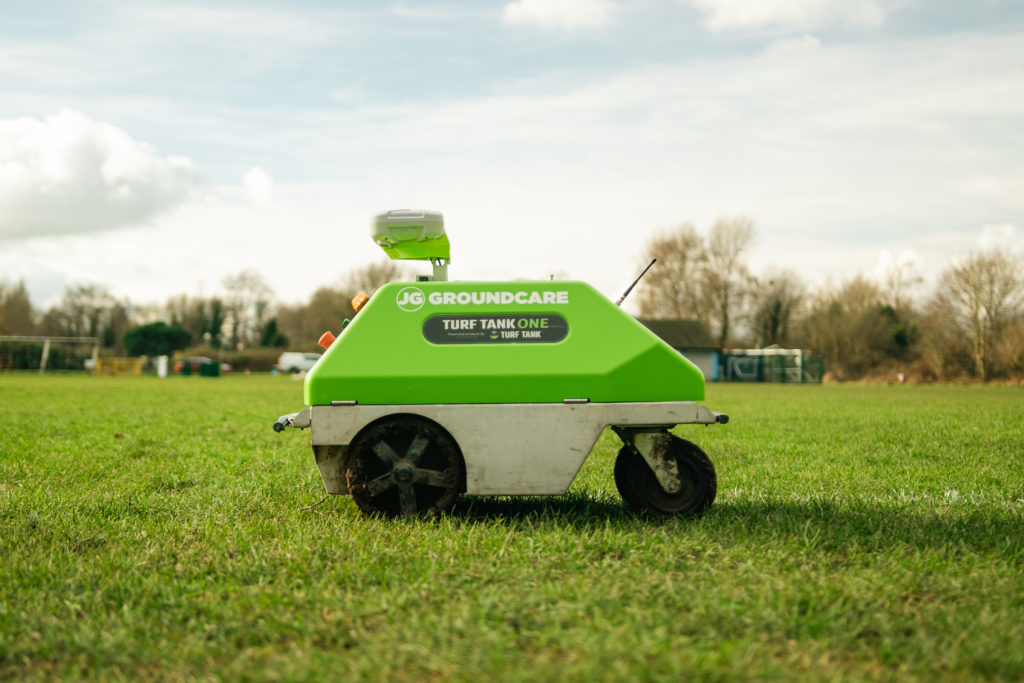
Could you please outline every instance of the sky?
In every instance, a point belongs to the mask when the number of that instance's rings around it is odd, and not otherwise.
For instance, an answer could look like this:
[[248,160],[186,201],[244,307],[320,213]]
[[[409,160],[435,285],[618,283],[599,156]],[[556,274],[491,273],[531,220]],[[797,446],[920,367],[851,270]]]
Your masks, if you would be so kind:
[[250,269],[260,273],[283,303],[298,303],[362,265],[385,258],[368,236],[373,214],[399,208],[441,210],[452,247],[452,280],[570,278],[588,281],[614,300],[640,271],[648,240],[687,221],[703,232],[719,217],[750,216],[758,234],[746,260],[755,273],[790,267],[815,287],[907,260],[932,279],[959,256],[989,246],[1024,252],[1024,0],[495,0],[154,3],[114,0],[6,1],[0,5],[0,284],[24,281],[37,308],[54,304],[67,285],[97,284],[136,304],[161,303],[174,294],[214,296],[226,276]]

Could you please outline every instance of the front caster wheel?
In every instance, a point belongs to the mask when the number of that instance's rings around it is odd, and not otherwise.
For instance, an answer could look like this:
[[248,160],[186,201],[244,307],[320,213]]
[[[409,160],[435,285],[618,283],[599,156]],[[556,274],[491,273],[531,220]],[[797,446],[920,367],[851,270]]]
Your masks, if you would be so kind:
[[614,472],[615,483],[625,503],[635,511],[661,517],[678,516],[699,516],[708,510],[717,495],[717,479],[713,464],[705,453],[695,444],[672,435],[669,447],[671,455],[675,457],[682,486],[677,493],[669,494],[660,485],[653,471],[640,453],[631,445],[627,444],[620,450],[615,463]]
[[420,417],[409,415],[399,415],[382,419],[366,428],[350,444],[346,453],[345,475],[348,488],[357,507],[365,514],[392,517],[435,516],[450,508],[459,492],[463,469],[461,453],[454,439],[436,424]]

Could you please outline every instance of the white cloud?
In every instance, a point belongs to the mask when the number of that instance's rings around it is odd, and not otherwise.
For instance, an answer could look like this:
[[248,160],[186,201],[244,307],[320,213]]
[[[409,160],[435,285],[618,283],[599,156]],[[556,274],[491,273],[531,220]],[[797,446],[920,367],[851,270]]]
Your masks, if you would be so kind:
[[243,177],[243,185],[246,196],[250,202],[259,206],[266,206],[273,203],[274,182],[272,176],[264,169],[260,167],[253,167],[246,172]]
[[545,29],[567,29],[598,28],[608,26],[613,22],[617,9],[613,0],[515,0],[504,7],[503,18],[506,23],[535,25]]
[[876,270],[883,272],[893,268],[906,267],[921,267],[922,259],[915,249],[902,249],[897,257],[893,257],[892,252],[888,249],[883,249],[879,254],[878,262],[876,266]]
[[911,248],[903,248],[895,258],[889,249],[883,249],[879,254],[878,260],[871,274],[874,280],[883,285],[896,280],[901,281],[905,285],[912,284],[922,271],[924,260],[916,250]]
[[808,30],[832,24],[874,27],[883,24],[891,9],[884,0],[682,0],[692,5],[702,14],[706,25],[712,32],[770,27],[788,30]]
[[1024,236],[1018,236],[1016,226],[1012,224],[989,224],[983,226],[982,231],[977,240],[978,246],[984,250],[995,249],[1024,251]]
[[0,119],[0,238],[19,238],[86,233],[142,224],[182,203],[199,181],[196,170],[189,158],[160,155],[151,145],[133,139],[117,127],[95,121],[74,110],[65,109],[43,120],[30,118]]
[[780,40],[773,42],[766,51],[767,54],[774,55],[792,54],[795,53],[805,54],[811,51],[817,50],[822,47],[819,39],[812,35],[806,34],[799,37]]
[[215,35],[219,40],[232,42],[252,40],[270,41],[265,46],[270,47],[284,43],[291,46],[329,41],[344,33],[345,29],[339,27],[338,17],[334,17],[335,21],[327,21],[324,16],[312,16],[308,13],[255,8],[229,8],[175,3],[164,5],[130,5],[124,12],[124,17],[134,25],[141,24],[169,35]]

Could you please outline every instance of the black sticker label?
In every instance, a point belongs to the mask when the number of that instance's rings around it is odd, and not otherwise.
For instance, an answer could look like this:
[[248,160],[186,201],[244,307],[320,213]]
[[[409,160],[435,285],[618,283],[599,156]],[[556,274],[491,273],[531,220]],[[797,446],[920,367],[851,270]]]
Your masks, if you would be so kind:
[[552,343],[562,341],[568,334],[568,321],[559,314],[488,314],[486,315],[436,315],[429,318],[423,323],[423,335],[429,341],[436,344],[471,344],[536,343]]

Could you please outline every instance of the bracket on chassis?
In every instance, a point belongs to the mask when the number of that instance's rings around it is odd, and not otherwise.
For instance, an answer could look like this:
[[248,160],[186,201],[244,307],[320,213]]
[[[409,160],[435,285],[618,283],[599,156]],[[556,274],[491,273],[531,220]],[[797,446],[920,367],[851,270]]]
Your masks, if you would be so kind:
[[670,447],[673,436],[667,432],[668,427],[644,428],[632,428],[617,426],[611,427],[626,446],[631,448],[641,455],[651,469],[664,491],[669,494],[677,494],[682,487],[677,460]]

